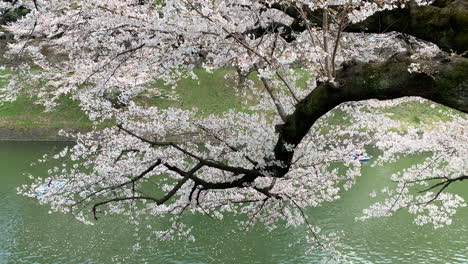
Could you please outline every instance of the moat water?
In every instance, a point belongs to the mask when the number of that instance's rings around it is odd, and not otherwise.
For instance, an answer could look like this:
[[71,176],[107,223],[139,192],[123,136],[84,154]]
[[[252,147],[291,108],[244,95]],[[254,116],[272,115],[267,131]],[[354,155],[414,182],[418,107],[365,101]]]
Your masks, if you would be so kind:
[[[274,232],[268,233],[263,226],[257,226],[250,231],[243,232],[233,227],[233,219],[217,221],[201,216],[189,216],[188,221],[195,225],[196,242],[182,241],[145,241],[133,236],[134,226],[128,224],[124,218],[107,216],[103,217],[90,227],[75,220],[69,215],[54,213],[49,214],[47,206],[41,206],[33,199],[16,195],[16,187],[29,181],[22,173],[27,172],[39,175],[46,175],[46,167],[31,167],[30,164],[45,153],[55,153],[66,143],[50,142],[0,142],[0,264],[20,263],[55,264],[92,264],[123,263],[121,264],[162,263],[192,264],[197,263],[289,263],[294,264],[323,262],[322,256],[313,253],[308,255],[304,254],[310,245],[297,242],[302,240],[305,229],[281,227]],[[368,194],[373,190],[378,190],[389,183],[389,176],[396,171],[421,161],[423,157],[415,156],[378,168],[373,168],[366,163],[362,169],[362,175],[355,186],[348,192],[342,194],[342,199],[307,211],[313,221],[327,230],[344,230],[342,253],[348,257],[347,263],[392,263],[431,264],[446,263],[455,264],[468,263],[468,208],[460,209],[450,226],[436,230],[431,226],[420,227],[413,224],[411,216],[403,211],[392,217],[358,222],[354,220],[371,202]],[[451,187],[449,191],[456,192],[468,200],[468,183],[462,182]],[[141,250],[134,251],[133,246],[139,242]]]

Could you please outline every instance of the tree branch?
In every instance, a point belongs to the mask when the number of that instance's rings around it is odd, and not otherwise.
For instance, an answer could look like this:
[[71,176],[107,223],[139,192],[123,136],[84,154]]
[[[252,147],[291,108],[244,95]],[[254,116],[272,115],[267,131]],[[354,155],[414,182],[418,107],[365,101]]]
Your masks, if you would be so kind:
[[98,218],[96,214],[97,212],[97,208],[104,205],[114,202],[126,201],[131,200],[149,200],[155,202],[159,201],[155,198],[147,196],[131,196],[129,197],[123,197],[115,198],[99,202],[95,204],[94,205],[92,208],[93,215],[95,220],[98,220]]
[[184,154],[197,160],[205,166],[216,168],[222,170],[231,172],[235,174],[242,174],[259,176],[260,175],[257,170],[246,169],[242,167],[237,167],[226,165],[220,162],[208,160],[188,151],[180,146],[173,142],[160,142],[149,140],[134,133],[126,129],[122,125],[118,125],[119,128],[129,134],[152,146],[168,146],[173,147],[180,151]]
[[343,69],[337,73],[337,81],[341,86],[336,89],[325,83],[320,84],[305,98],[297,105],[295,111],[289,116],[284,124],[277,126],[279,137],[274,151],[276,160],[282,161],[285,167],[272,166],[267,169],[277,177],[281,177],[288,172],[294,153],[286,148],[285,144],[297,146],[318,118],[325,114],[343,102],[373,99],[383,100],[400,98],[406,96],[419,96],[464,112],[468,114],[468,85],[466,85],[466,76],[468,76],[468,59],[459,57],[451,57],[443,55],[421,62],[431,67],[432,76],[422,73],[408,73],[407,68],[414,61],[408,54],[400,54],[383,63],[356,63],[345,65]]

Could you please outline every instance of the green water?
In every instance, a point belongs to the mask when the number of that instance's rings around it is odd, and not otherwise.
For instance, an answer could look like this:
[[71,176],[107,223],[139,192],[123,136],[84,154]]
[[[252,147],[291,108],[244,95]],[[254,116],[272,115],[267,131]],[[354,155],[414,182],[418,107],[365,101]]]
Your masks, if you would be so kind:
[[[179,241],[165,242],[139,240],[133,236],[134,227],[118,217],[103,217],[93,226],[83,225],[69,216],[55,213],[49,215],[47,207],[39,205],[32,199],[16,195],[15,188],[28,181],[21,172],[30,172],[41,175],[45,174],[46,169],[42,167],[30,167],[29,164],[44,154],[59,150],[64,143],[0,142],[0,264],[13,263],[36,263],[40,264],[65,263],[81,264],[86,263],[139,263],[318,263],[321,257],[313,254],[303,255],[308,246],[301,242],[305,229],[281,228],[272,233],[266,232],[264,228],[259,226],[248,232],[242,232],[232,228],[232,218],[221,222],[200,216],[189,216],[188,222],[196,223],[196,242]],[[362,209],[369,205],[368,193],[373,190],[377,190],[388,183],[388,177],[392,172],[419,161],[422,157],[414,157],[382,168],[375,168],[365,165],[362,170],[363,175],[351,191],[343,194],[343,199],[308,211],[314,221],[328,230],[343,230],[347,233],[343,239],[344,247],[343,252],[350,257],[349,263],[426,263],[430,264],[445,263],[468,263],[468,208],[461,209],[450,227],[435,230],[431,227],[417,227],[411,223],[411,218],[403,212],[391,218],[371,220],[364,222],[355,222],[354,219]],[[463,182],[450,188],[468,198],[468,184]],[[139,242],[142,248],[135,252],[131,247]],[[153,218],[146,222],[154,222]]]

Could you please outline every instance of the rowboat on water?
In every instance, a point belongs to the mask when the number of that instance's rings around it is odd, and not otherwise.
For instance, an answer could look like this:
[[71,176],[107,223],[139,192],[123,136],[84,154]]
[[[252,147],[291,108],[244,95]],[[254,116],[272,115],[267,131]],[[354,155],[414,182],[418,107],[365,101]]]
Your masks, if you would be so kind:
[[35,187],[36,195],[39,196],[44,195],[51,192],[59,190],[65,185],[67,181],[62,179],[50,179],[40,184]]
[[362,153],[353,153],[352,156],[356,159],[362,162],[365,162],[370,160],[370,157],[368,155],[361,152]]

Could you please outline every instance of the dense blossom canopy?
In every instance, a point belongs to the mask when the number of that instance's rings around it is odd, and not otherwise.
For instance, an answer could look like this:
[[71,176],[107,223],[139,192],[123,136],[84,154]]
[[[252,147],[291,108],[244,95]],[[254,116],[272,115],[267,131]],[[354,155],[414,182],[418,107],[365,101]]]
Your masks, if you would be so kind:
[[[77,144],[52,157],[65,163],[49,170],[49,178],[66,180],[63,188],[39,197],[40,202],[50,204],[53,210],[73,213],[79,220],[88,223],[102,214],[125,214],[136,222],[138,215],[170,215],[173,223],[170,230],[154,230],[154,235],[164,239],[183,235],[192,239],[189,227],[179,220],[185,212],[208,214],[220,220],[225,213],[246,215],[248,220],[238,223],[246,228],[260,221],[273,230],[282,221],[294,226],[304,224],[308,226],[311,240],[328,241],[304,212],[302,208],[320,206],[323,202],[339,199],[340,191],[350,189],[360,174],[360,163],[350,153],[364,150],[365,145],[373,145],[384,152],[372,165],[394,161],[403,155],[415,153],[433,153],[423,162],[391,176],[394,186],[370,195],[381,199],[363,212],[359,219],[387,216],[404,207],[415,216],[415,224],[431,223],[438,227],[448,224],[457,207],[466,206],[462,198],[443,190],[452,182],[468,174],[468,120],[450,112],[450,122],[434,125],[429,129],[408,126],[406,132],[396,132],[403,124],[392,119],[381,110],[404,102],[427,101],[414,97],[385,101],[373,100],[340,104],[337,109],[348,126],[326,124],[335,111],[318,120],[298,145],[279,142],[277,125],[284,123],[300,102],[323,82],[335,85],[336,73],[345,61],[376,61],[386,59],[383,49],[391,49],[388,55],[408,49],[395,34],[372,35],[347,33],[343,31],[348,23],[356,23],[379,11],[400,8],[410,3],[405,0],[357,1],[259,0],[138,0],[57,0],[39,1],[15,1],[15,5],[29,6],[31,13],[5,28],[15,34],[16,42],[9,46],[9,57],[28,56],[33,62],[18,66],[16,70],[28,75],[28,82],[42,82],[41,86],[33,91],[26,89],[25,81],[13,78],[1,92],[2,100],[13,100],[17,94],[30,92],[48,109],[53,108],[61,96],[69,96],[77,101],[97,127],[93,132],[75,135]],[[249,112],[231,111],[222,114],[206,116],[197,114],[197,109],[162,108],[148,104],[141,98],[156,97],[178,100],[176,90],[171,88],[182,78],[197,78],[194,68],[214,69],[235,68],[241,75],[257,71],[261,86],[247,80],[237,88],[238,95],[246,99]],[[414,57],[431,57],[438,52],[437,46],[414,40]],[[288,6],[303,18],[300,30],[291,30],[295,21],[285,10]],[[279,160],[275,151],[279,144],[293,154],[291,160]],[[317,10],[323,25],[311,23],[307,16]],[[35,198],[34,184],[19,191]],[[421,65],[413,64],[409,72],[422,72]],[[296,85],[303,76],[309,78],[306,85]],[[1,2],[0,8],[12,8],[11,3]],[[413,188],[422,186],[425,191],[417,194]],[[101,129],[106,121],[116,125]],[[37,185],[44,180],[32,177]],[[419,6],[430,3],[418,0]]]

